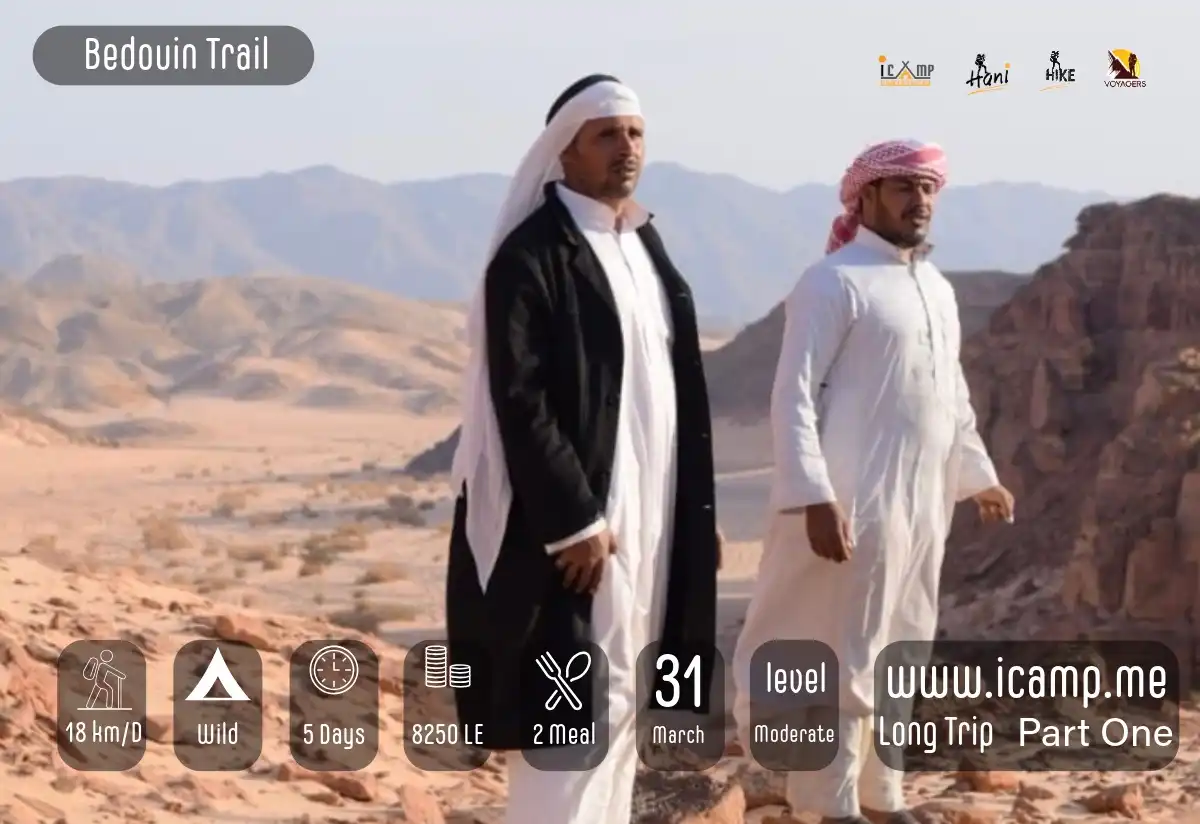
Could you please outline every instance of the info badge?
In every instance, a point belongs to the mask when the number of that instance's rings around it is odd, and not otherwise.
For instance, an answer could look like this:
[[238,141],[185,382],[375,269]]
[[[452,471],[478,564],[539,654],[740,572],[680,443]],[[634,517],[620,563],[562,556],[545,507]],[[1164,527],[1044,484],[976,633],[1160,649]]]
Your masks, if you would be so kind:
[[130,769],[140,762],[146,750],[146,663],[142,652],[131,642],[120,640],[81,640],[72,643],[61,652],[57,663],[58,750],[65,764],[79,771],[122,771]]

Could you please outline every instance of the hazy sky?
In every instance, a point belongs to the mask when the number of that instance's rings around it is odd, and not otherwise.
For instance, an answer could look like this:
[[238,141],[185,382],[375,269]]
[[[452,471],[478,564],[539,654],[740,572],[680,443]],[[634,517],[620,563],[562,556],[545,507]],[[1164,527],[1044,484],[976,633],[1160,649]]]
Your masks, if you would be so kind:
[[[1200,4],[1178,0],[1020,0],[977,2],[958,0],[847,0],[841,3],[770,0],[611,0],[594,4],[573,0],[251,0],[247,2],[184,0],[56,0],[38,3],[6,2],[0,14],[0,82],[5,102],[0,142],[0,178],[80,174],[156,184],[188,178],[212,179],[327,164],[385,182],[481,171],[511,172],[538,130],[550,101],[570,82],[593,71],[617,74],[640,94],[646,114],[649,159],[675,161],[700,171],[725,172],[780,190],[803,182],[833,182],[857,150],[879,138],[914,136],[941,142],[949,152],[952,182],[1029,181],[1135,197],[1161,190],[1200,195],[1200,165],[1188,149],[1200,131],[1194,100],[1200,99],[1194,33],[1200,30]],[[39,79],[30,55],[39,33],[56,24],[291,24],[305,30],[315,45],[316,67],[300,85],[272,88],[55,87]],[[936,65],[931,88],[897,89],[878,86],[878,56]],[[1142,61],[1146,89],[1105,89],[1106,51],[1132,49]],[[965,84],[977,52],[986,52],[990,66],[1011,63],[1011,89],[968,97]],[[1052,49],[1079,78],[1072,88],[1039,93]]]

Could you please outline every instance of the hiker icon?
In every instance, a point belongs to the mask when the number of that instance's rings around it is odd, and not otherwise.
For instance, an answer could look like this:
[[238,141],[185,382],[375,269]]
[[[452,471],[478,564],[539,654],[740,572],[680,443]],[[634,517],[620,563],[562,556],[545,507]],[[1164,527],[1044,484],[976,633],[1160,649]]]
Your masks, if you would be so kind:
[[131,711],[131,708],[123,706],[122,697],[122,685],[128,675],[111,665],[115,655],[111,650],[105,649],[99,653],[99,657],[91,657],[84,666],[82,673],[85,680],[95,683],[83,708],[78,708],[82,711],[106,710],[111,711]]

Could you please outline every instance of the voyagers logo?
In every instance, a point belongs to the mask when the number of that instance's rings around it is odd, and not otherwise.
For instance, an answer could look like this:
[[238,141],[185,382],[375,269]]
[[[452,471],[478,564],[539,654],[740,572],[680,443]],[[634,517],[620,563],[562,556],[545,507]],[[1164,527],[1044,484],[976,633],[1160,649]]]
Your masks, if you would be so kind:
[[975,69],[966,82],[966,84],[973,89],[968,94],[975,94],[1003,89],[1008,87],[1010,63],[1004,63],[1002,71],[989,71],[986,55],[981,53],[975,57]]
[[1111,88],[1142,88],[1146,87],[1146,81],[1141,79],[1141,62],[1136,54],[1128,50],[1122,49],[1116,49],[1108,51],[1108,68],[1109,78],[1105,82],[1105,86]]

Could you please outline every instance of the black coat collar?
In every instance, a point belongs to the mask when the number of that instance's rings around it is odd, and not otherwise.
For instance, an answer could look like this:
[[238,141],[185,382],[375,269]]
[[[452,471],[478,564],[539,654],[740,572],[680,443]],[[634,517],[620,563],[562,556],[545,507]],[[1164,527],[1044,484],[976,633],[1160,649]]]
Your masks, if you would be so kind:
[[[557,181],[545,184],[544,193],[547,207],[561,233],[561,239],[571,250],[571,263],[599,293],[611,310],[615,313],[616,307],[607,278],[598,259],[582,235],[557,191]],[[651,217],[637,232],[663,282],[673,307],[679,298],[688,299],[688,290],[681,275],[670,260],[661,237],[654,226],[652,212]]]

